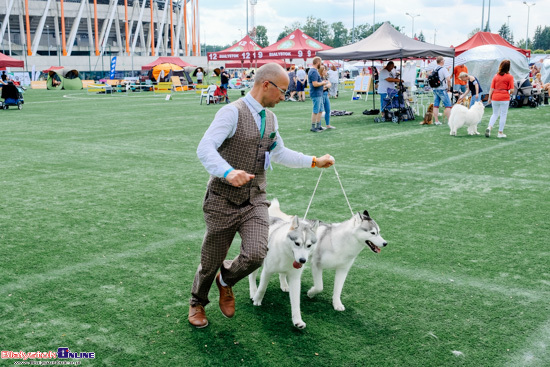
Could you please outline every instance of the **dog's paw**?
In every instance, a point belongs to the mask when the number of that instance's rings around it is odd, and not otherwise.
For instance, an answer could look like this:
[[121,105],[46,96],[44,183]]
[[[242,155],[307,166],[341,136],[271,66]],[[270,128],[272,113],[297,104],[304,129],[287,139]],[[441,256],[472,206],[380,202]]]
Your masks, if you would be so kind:
[[335,301],[333,304],[334,309],[337,311],[344,311],[345,309],[344,305],[340,302],[336,303]]
[[255,306],[261,306],[262,300],[258,300],[252,299],[254,307]]
[[306,327],[306,323],[301,320],[297,322],[294,322],[294,326],[299,329],[304,329]]
[[321,293],[314,288],[316,287],[312,287],[307,293],[308,297],[311,298],[315,297],[318,293]]
[[289,286],[288,285],[286,286],[281,285],[280,288],[283,292],[287,292],[288,294],[289,290]]

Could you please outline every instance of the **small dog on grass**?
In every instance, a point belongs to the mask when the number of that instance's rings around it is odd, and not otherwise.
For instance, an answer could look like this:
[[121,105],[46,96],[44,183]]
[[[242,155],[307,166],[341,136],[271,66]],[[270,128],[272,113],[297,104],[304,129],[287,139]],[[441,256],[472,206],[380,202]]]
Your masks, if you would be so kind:
[[428,106],[428,107],[425,115],[423,121],[419,124],[422,125],[428,125],[432,124],[433,117],[433,113],[434,107],[433,103]]
[[469,96],[467,97],[462,98],[464,99],[458,99],[457,104],[460,104],[466,107],[469,107],[470,105],[471,97]]

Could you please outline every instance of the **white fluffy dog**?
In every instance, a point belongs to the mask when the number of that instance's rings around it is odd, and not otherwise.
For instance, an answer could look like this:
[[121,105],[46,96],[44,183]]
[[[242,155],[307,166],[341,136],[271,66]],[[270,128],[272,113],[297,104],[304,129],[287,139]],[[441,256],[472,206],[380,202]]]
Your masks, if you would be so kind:
[[484,113],[484,107],[483,102],[479,101],[474,103],[470,109],[460,104],[456,104],[451,110],[450,118],[448,123],[450,128],[450,136],[457,136],[457,130],[463,126],[467,126],[468,134],[471,135],[479,135],[479,132],[477,130],[477,125],[480,123]]

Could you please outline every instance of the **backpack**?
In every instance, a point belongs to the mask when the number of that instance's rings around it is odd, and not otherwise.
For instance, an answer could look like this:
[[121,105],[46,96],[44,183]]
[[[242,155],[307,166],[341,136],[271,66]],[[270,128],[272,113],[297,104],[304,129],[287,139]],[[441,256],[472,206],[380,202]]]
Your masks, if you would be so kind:
[[441,80],[440,80],[438,72],[443,67],[438,67],[429,75],[428,79],[428,83],[432,88],[436,88],[440,86],[441,86]]

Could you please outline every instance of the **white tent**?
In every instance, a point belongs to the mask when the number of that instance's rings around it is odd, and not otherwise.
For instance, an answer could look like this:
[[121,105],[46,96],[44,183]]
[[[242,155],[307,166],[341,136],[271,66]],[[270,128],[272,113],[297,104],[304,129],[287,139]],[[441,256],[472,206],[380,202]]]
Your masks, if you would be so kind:
[[522,54],[508,47],[496,45],[484,45],[469,50],[459,55],[456,59],[456,65],[460,65],[465,64],[468,69],[468,74],[477,77],[483,90],[483,95],[489,92],[491,82],[494,76],[498,71],[500,63],[504,60],[510,60],[510,72],[516,81],[525,79],[529,74],[529,67],[527,58]]
[[545,60],[544,58],[543,64],[541,70],[541,78],[544,84],[550,82],[550,58],[546,58]]
[[[497,72],[501,61],[508,59],[511,63],[510,72],[516,81],[525,79],[529,74],[529,66],[528,59],[522,54],[508,47],[497,45],[483,45],[471,49],[462,53],[455,58],[455,66],[466,64],[468,69],[468,73],[478,78],[484,94],[488,94],[492,79]],[[429,72],[437,67],[435,60],[432,60],[423,68]],[[445,65],[452,74],[452,58],[445,58]]]

